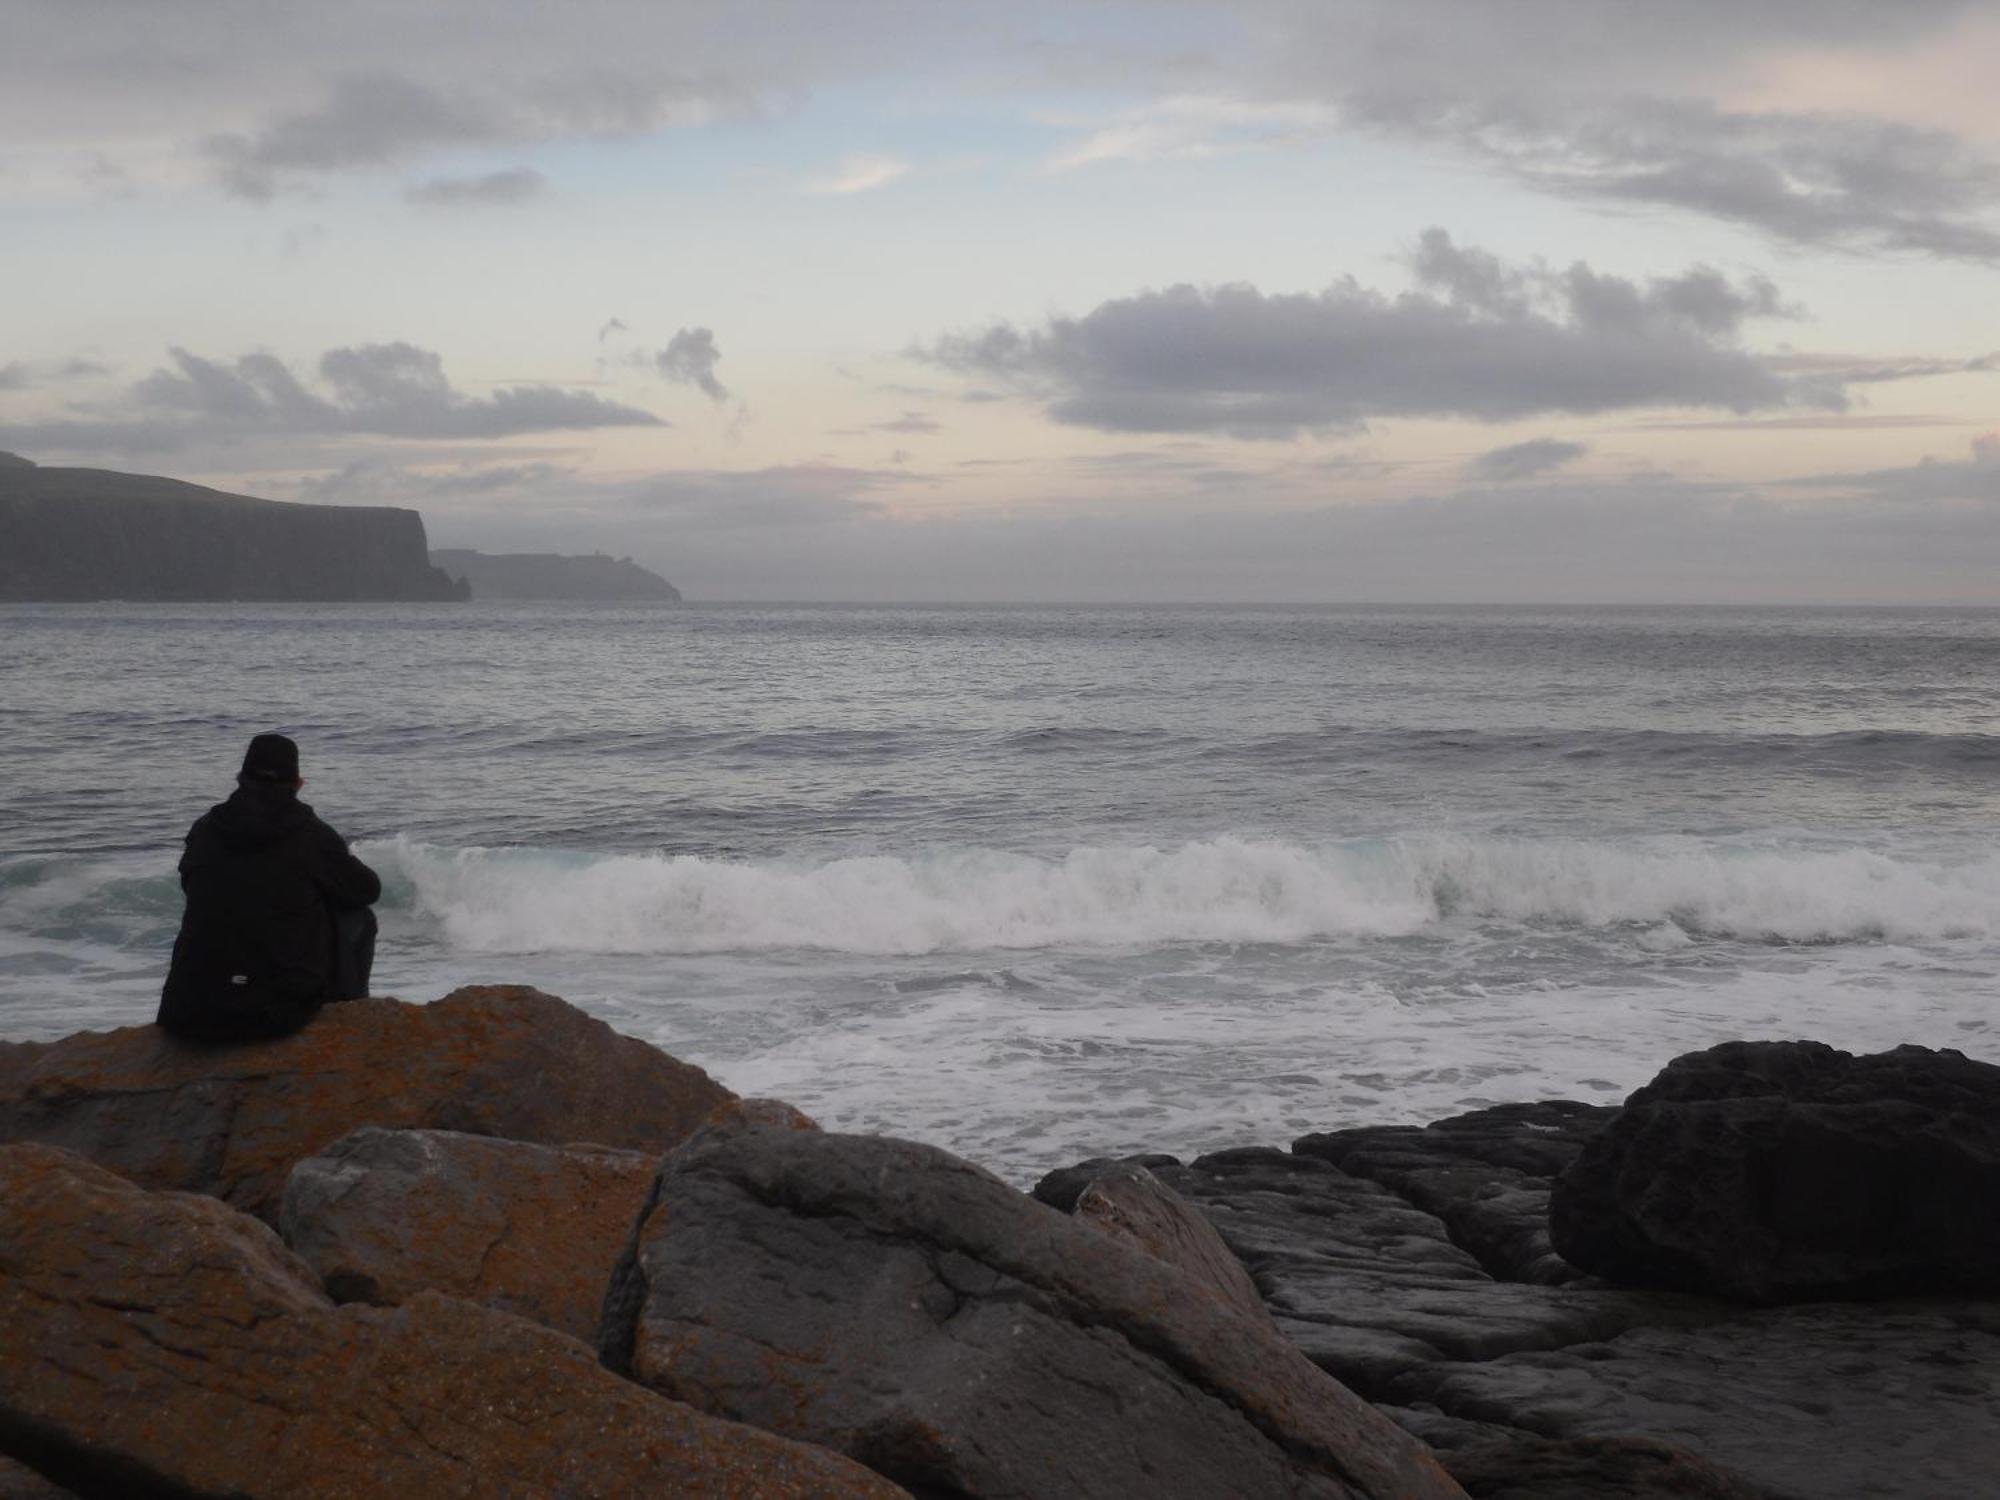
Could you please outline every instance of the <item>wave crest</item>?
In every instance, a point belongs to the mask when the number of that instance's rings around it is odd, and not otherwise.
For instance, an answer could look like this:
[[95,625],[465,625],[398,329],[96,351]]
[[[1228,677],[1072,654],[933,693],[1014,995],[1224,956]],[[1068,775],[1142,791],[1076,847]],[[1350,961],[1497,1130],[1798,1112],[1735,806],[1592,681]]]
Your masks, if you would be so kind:
[[571,951],[660,954],[808,949],[891,956],[968,950],[1138,946],[1172,942],[1297,943],[1321,938],[1406,936],[1467,922],[1673,927],[1698,936],[1781,942],[1917,941],[2000,933],[2000,857],[1955,864],[1908,861],[1860,849],[1738,848],[1685,839],[1615,843],[1425,835],[1314,846],[1227,836],[1173,847],[1080,847],[1054,859],[977,848],[799,862],[739,862],[659,854],[591,855],[524,849],[449,849],[401,839],[367,849],[420,920],[436,923],[448,944],[480,953]]

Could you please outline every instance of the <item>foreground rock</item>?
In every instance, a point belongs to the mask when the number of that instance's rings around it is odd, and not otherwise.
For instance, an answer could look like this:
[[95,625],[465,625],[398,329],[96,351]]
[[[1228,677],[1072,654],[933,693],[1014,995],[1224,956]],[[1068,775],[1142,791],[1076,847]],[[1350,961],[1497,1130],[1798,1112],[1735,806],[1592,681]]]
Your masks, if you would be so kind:
[[675,1495],[679,1496],[890,1497],[903,1492],[834,1454],[714,1419],[647,1393],[599,1368],[584,1345],[521,1320],[426,1292],[396,1311],[332,1307],[309,1272],[264,1225],[208,1197],[147,1192],[69,1154],[30,1144],[0,1150],[0,1383],[0,1448],[78,1494],[244,1497]]
[[[1560,1102],[1485,1110],[1422,1128],[1357,1129],[1301,1138],[1292,1154],[1265,1149],[1222,1152],[1184,1165],[1147,1157],[1151,1172],[1207,1216],[1250,1271],[1281,1326],[1311,1357],[1435,1447],[1471,1493],[1509,1496],[1654,1495],[1763,1493],[1801,1500],[1873,1500],[1990,1493],[2000,1467],[2000,1299],[1975,1296],[1753,1308],[1721,1299],[1614,1286],[1561,1259],[1543,1228],[1554,1183],[1620,1115],[1616,1110]],[[1645,1443],[1677,1443],[1705,1460],[1665,1461]],[[1789,1075],[1812,1071],[1811,1053],[1766,1060]],[[1724,1053],[1724,1073],[1755,1076],[1751,1055]],[[1077,1191],[1072,1168],[1036,1191]],[[1604,1466],[1624,1465],[1615,1483]]]
[[1462,1494],[1425,1450],[1315,1368],[1261,1321],[1237,1313],[1175,1269],[1021,1195],[979,1169],[932,1148],[892,1140],[755,1128],[704,1134],[664,1162],[653,1201],[608,1295],[602,1347],[606,1362],[653,1388],[707,1410],[842,1450],[917,1492],[969,1497],[1396,1496],[1412,1500]]
[[1178,1269],[1242,1314],[1266,1322],[1270,1316],[1252,1277],[1202,1213],[1183,1200],[1142,1165],[1112,1162],[1086,1182],[1072,1203],[1055,1203],[1090,1225]]
[[654,1156],[599,1147],[555,1147],[442,1131],[368,1129],[350,1135],[294,1167],[285,1191],[279,1225],[284,1242],[313,1269],[335,1300],[395,1306],[428,1289],[531,1319],[583,1340],[595,1339],[603,1292],[655,1174]]
[[0,1044],[0,1142],[38,1141],[70,1149],[148,1187],[208,1192],[275,1224],[286,1178],[295,1164],[362,1126],[436,1129],[554,1144],[585,1142],[658,1154],[683,1139],[731,1094],[702,1072],[609,1027],[555,997],[524,987],[473,987],[424,1006],[379,998],[330,1006],[302,1033],[276,1041],[212,1048],[174,1040],[151,1026],[75,1035],[50,1044]]
[[1614,1439],[1503,1442],[1459,1450],[1446,1456],[1446,1466],[1474,1500],[1774,1500],[1775,1493],[1673,1445],[1642,1439]]
[[1554,1248],[1570,1262],[1620,1283],[1661,1286],[1761,1302],[1899,1294],[2000,1292],[2000,1068],[1950,1052],[1910,1046],[1859,1057],[1812,1042],[1734,1042],[1675,1060],[1585,1148],[1557,1183],[1550,1206]]
[[1398,1402],[1563,1438],[1643,1435],[1671,1439],[1784,1495],[1810,1500],[1985,1495],[2000,1472],[2000,1303],[1909,1301],[1874,1304],[1818,1304],[1746,1312],[1701,1328],[1639,1327],[1607,1341],[1477,1363],[1450,1363],[1413,1370],[1385,1394]]

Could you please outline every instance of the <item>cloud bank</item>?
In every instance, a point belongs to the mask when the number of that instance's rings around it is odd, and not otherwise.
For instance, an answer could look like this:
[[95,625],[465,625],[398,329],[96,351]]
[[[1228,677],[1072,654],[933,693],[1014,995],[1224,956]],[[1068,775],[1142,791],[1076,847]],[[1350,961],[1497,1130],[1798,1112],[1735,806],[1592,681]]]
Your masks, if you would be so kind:
[[1379,417],[1458,417],[1497,422],[1550,413],[1584,414],[1652,407],[1710,407],[1741,413],[1803,405],[1838,409],[1845,401],[1837,384],[1814,376],[1786,376],[1736,343],[1746,323],[1789,315],[1774,285],[1762,279],[1735,281],[1706,266],[1643,283],[1594,271],[1580,261],[1563,270],[1506,263],[1432,228],[1410,261],[1416,289],[1391,297],[1345,278],[1319,293],[1265,293],[1245,284],[1206,288],[1181,285],[1108,301],[1081,317],[1056,317],[1026,330],[1007,323],[941,338],[912,352],[959,373],[1000,380],[1043,398],[1054,420],[1109,431],[1207,433],[1281,440],[1309,430],[1351,430]]
[[89,453],[144,452],[252,439],[370,435],[423,441],[495,439],[540,432],[665,425],[652,414],[585,392],[544,385],[509,385],[484,396],[470,396],[451,385],[438,354],[401,341],[336,348],[321,355],[310,385],[273,354],[253,352],[225,362],[173,347],[169,364],[140,379],[117,399],[72,417],[0,426],[0,442],[23,449]]

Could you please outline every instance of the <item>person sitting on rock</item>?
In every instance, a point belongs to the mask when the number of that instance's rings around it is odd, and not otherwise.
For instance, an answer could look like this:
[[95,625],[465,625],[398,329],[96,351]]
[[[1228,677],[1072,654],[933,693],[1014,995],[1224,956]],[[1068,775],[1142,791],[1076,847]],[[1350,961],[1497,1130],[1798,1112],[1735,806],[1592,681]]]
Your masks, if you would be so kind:
[[192,824],[178,869],[186,900],[156,1023],[174,1035],[214,1041],[277,1037],[298,1031],[328,1002],[367,995],[377,926],[370,906],[380,897],[381,880],[297,794],[303,786],[296,743],[281,734],[259,734],[251,740],[233,793]]

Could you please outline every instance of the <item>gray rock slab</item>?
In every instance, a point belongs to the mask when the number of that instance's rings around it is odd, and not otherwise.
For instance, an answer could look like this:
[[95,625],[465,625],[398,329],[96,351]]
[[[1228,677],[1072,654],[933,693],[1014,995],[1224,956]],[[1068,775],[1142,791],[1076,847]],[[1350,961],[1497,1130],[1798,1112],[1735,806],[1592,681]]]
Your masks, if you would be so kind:
[[1914,1500],[2000,1494],[2000,1301],[1919,1300],[1876,1304],[1817,1304],[1745,1313],[1700,1329],[1637,1328],[1609,1341],[1476,1363],[1449,1363],[1409,1372],[1392,1390],[1394,1400],[1429,1405],[1454,1418],[1522,1427],[1547,1437],[1643,1435],[1685,1446],[1783,1494],[1810,1500]]
[[921,1494],[1036,1500],[1095,1497],[1447,1497],[1461,1494],[1425,1448],[1309,1362],[1265,1321],[1240,1315],[1173,1267],[1015,1191],[980,1169],[936,1149],[891,1139],[756,1129],[701,1135],[667,1157],[627,1257],[614,1277],[600,1346],[608,1365],[697,1408],[838,1449]]

